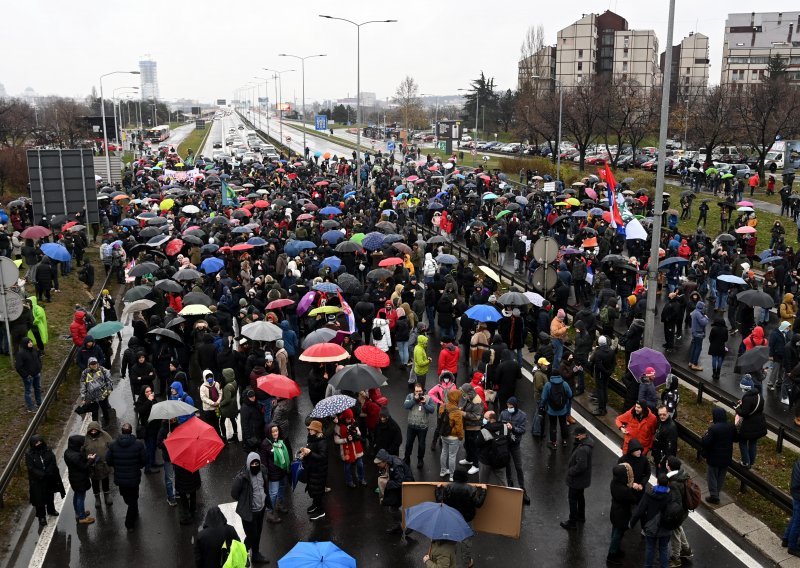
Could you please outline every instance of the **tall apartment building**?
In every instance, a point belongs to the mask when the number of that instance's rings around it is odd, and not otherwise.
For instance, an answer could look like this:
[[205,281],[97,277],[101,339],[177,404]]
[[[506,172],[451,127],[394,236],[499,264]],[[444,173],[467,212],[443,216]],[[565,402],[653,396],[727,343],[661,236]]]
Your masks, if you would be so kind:
[[789,12],[739,13],[729,14],[726,20],[721,69],[721,84],[741,86],[759,82],[767,76],[770,57],[780,56],[788,66],[787,71],[791,80],[800,82],[800,11]]
[[518,63],[518,89],[521,90],[527,84],[532,85],[536,90],[543,89],[551,89],[553,85],[556,74],[556,46],[544,46],[534,54],[522,59]]
[[139,63],[141,85],[140,90],[142,100],[150,100],[159,98],[159,93],[157,73],[157,65],[156,61],[152,60],[148,54]]
[[[670,102],[682,101],[691,96],[695,96],[706,89],[708,85],[710,61],[709,56],[709,38],[703,34],[692,32],[677,45],[672,46],[672,54]],[[662,52],[660,58],[660,70],[662,75],[667,72],[665,66],[666,52]]]

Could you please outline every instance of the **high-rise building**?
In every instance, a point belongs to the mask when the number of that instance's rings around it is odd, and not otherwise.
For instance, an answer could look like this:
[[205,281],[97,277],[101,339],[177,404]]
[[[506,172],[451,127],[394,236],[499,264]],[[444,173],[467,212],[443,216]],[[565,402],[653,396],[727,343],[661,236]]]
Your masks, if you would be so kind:
[[742,85],[760,82],[768,75],[770,57],[780,57],[786,65],[789,79],[800,82],[800,11],[789,12],[739,13],[729,14],[726,20],[721,69],[721,84],[736,85],[740,89]]
[[518,64],[518,89],[522,90],[527,83],[537,91],[543,88],[551,88],[556,74],[556,46],[544,46],[533,54],[520,60]]
[[[688,97],[695,96],[707,88],[709,76],[709,38],[703,34],[692,32],[686,37],[679,44],[672,46],[672,54],[670,102],[683,101]],[[662,74],[666,73],[665,66],[666,52],[662,52],[660,58],[660,69]]]
[[140,88],[141,98],[145,100],[159,99],[159,93],[157,73],[157,62],[153,60],[149,55],[145,55],[139,63],[141,85]]

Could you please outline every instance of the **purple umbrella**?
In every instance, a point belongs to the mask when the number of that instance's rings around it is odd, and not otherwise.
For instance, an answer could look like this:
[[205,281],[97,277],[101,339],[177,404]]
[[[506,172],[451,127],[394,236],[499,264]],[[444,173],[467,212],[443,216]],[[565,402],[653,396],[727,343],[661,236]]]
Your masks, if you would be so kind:
[[309,309],[313,303],[317,293],[314,291],[309,291],[302,297],[298,303],[296,311],[298,316],[302,317]]
[[566,248],[561,251],[563,256],[572,255],[577,255],[584,254],[582,253],[584,252],[574,248]]
[[668,376],[671,372],[671,365],[667,360],[663,353],[649,348],[641,348],[631,354],[628,368],[637,381],[644,375],[647,368],[651,367],[655,369],[656,375],[653,382],[656,387],[665,383]]

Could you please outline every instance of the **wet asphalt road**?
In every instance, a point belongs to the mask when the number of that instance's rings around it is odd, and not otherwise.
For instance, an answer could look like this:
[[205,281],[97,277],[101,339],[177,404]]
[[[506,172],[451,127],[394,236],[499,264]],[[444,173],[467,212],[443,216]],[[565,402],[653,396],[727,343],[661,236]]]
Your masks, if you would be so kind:
[[[125,506],[116,491],[113,506],[97,505],[90,493],[86,505],[98,521],[89,527],[76,525],[69,493],[50,547],[40,565],[50,568],[112,566],[122,568],[148,566],[193,566],[193,539],[209,506],[232,502],[229,492],[232,478],[244,464],[245,454],[237,444],[229,445],[212,465],[202,470],[203,487],[198,494],[198,514],[196,524],[182,527],[178,522],[178,510],[167,505],[162,474],[144,476],[140,492],[140,523],[135,533],[127,533],[124,527]],[[595,444],[592,486],[586,493],[588,523],[577,533],[567,533],[557,524],[568,515],[567,490],[563,480],[570,449],[551,450],[528,435],[522,440],[528,491],[534,503],[524,511],[522,537],[518,540],[481,534],[474,540],[475,566],[519,565],[564,566],[604,566],[610,531],[608,519],[610,471],[617,458],[599,441]],[[430,542],[420,535],[411,536],[406,543],[383,532],[390,524],[389,514],[379,505],[373,489],[376,472],[371,460],[365,460],[369,487],[350,489],[345,486],[338,454],[332,448],[328,484],[333,490],[324,499],[327,517],[311,523],[304,512],[310,501],[300,485],[288,504],[292,511],[279,526],[267,524],[262,535],[262,551],[273,564],[300,540],[332,540],[356,558],[359,566],[394,567],[419,566]],[[690,520],[684,528],[696,554],[690,566],[740,566],[739,560]],[[390,385],[382,390],[389,398],[392,413],[405,433],[405,412],[401,406],[406,393],[406,372],[395,365],[386,370]],[[296,449],[306,440],[303,419],[312,408],[305,391],[299,399],[299,414],[292,419],[292,442]],[[127,382],[121,383],[111,396],[120,422],[134,418]],[[638,532],[629,531],[624,540],[628,566],[642,566],[644,543]],[[38,528],[32,525],[13,566],[27,566]],[[438,480],[438,455],[426,449],[425,468],[416,480]],[[533,385],[522,379],[517,390],[524,410],[530,411]],[[301,365],[297,379],[303,387],[307,382]],[[427,386],[434,384],[431,372]],[[431,352],[438,354],[436,341]],[[462,368],[460,378],[467,376]]]

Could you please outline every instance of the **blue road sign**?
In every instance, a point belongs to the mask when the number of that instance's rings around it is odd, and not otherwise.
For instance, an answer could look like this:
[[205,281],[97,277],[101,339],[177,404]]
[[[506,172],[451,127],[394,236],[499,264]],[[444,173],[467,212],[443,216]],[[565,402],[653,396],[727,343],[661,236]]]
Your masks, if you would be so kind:
[[325,115],[315,115],[315,130],[319,131],[323,131],[328,130],[328,117]]
[[395,151],[396,144],[394,140],[391,140],[387,142],[387,150],[391,152]]

